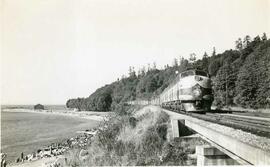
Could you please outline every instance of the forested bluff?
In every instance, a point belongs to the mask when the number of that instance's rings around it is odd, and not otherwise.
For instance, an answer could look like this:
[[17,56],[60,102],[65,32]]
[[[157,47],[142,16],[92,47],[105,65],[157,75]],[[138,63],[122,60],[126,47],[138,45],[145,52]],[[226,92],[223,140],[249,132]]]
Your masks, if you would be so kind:
[[78,110],[95,111],[111,111],[124,102],[135,100],[149,100],[153,97],[158,95],[176,78],[176,71],[181,72],[191,67],[204,70],[210,74],[212,81],[214,98],[215,98],[213,105],[220,107],[237,106],[245,108],[251,108],[255,109],[260,108],[270,108],[270,42],[265,33],[261,37],[257,36],[252,39],[248,34],[242,39],[240,38],[235,41],[235,49],[227,50],[217,55],[214,47],[210,56],[205,52],[202,59],[196,60],[196,54],[191,54],[188,60],[182,57],[179,59],[174,58],[172,66],[165,65],[163,69],[157,69],[155,62],[152,65],[148,64],[147,68],[143,67],[136,72],[133,67],[130,67],[129,72],[129,76],[122,76],[122,78],[110,84],[104,86],[98,89],[88,97],[82,98],[69,99],[66,103],[67,108],[77,108]]

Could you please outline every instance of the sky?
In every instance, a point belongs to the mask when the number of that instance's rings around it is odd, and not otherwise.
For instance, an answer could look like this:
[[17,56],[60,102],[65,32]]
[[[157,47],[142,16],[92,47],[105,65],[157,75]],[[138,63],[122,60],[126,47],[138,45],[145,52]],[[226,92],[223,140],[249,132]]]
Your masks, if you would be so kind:
[[87,97],[98,88],[115,81],[123,75],[127,75],[129,66],[134,66],[136,70],[143,66],[155,62],[159,68],[167,64],[172,64],[173,58],[183,57],[188,58],[190,53],[195,53],[199,59],[205,51],[210,55],[214,46],[218,54],[227,49],[234,48],[234,41],[238,38],[247,35],[254,37],[265,32],[270,36],[270,0],[0,0],[1,22],[1,104],[64,104],[70,98]]

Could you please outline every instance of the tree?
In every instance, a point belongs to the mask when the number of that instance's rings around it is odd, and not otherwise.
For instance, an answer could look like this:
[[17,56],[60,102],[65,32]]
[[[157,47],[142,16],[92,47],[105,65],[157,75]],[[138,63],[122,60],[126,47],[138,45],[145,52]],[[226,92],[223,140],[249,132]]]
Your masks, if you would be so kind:
[[253,69],[252,66],[254,65],[251,65],[251,69],[249,66],[245,65],[240,69],[238,76],[236,84],[236,91],[237,95],[235,98],[235,103],[243,107],[253,107],[252,100],[252,98],[255,98],[255,94],[256,86],[254,82],[252,81],[255,81],[253,77],[254,77],[254,74],[252,70]]
[[216,55],[215,47],[211,57],[205,52],[201,60],[196,60],[196,54],[191,54],[190,59],[185,59],[181,56],[176,68],[176,62],[173,67],[165,64],[165,68],[161,70],[155,68],[156,66],[154,62],[151,68],[148,66],[149,71],[147,73],[144,66],[139,70],[137,78],[134,67],[129,67],[129,77],[123,77],[117,81],[98,89],[88,97],[84,98],[69,99],[66,103],[67,108],[77,108],[80,110],[87,110],[92,111],[96,110],[103,111],[114,109],[120,104],[124,104],[125,102],[137,99],[150,99],[151,97],[158,96],[169,84],[175,80],[175,72],[177,69],[180,73],[188,68],[191,64],[195,67],[202,67],[204,70],[209,72],[213,81],[214,89],[215,103],[220,106],[232,105],[236,105],[245,107],[260,108],[270,107],[270,91],[269,87],[270,79],[270,40],[267,40],[266,33],[263,42],[259,36],[257,36],[251,41],[247,35],[244,39],[245,48],[240,37],[237,41],[238,50],[234,50],[230,49]]
[[261,37],[262,41],[266,41],[267,39],[266,33],[264,31],[262,38]]
[[150,63],[148,63],[148,67],[147,72],[151,71],[151,67]]
[[249,45],[251,41],[250,42],[251,38],[249,35],[246,35],[244,38],[243,42],[244,46],[244,48],[247,48]]
[[217,60],[212,60],[209,64],[208,70],[210,75],[213,76],[215,76],[219,69],[221,65],[220,66],[220,62],[217,58]]
[[255,45],[257,49],[253,48],[253,52],[246,57],[245,61],[239,70],[236,85],[236,92],[237,96],[234,99],[235,103],[243,107],[256,108],[261,108],[269,106],[269,102],[267,102],[267,99],[270,95],[269,83],[270,81],[270,59],[269,55],[270,53],[269,47],[270,49],[270,44],[269,40],[265,42]]
[[208,58],[208,56],[207,52],[204,52],[203,59],[206,58]]
[[97,101],[97,110],[100,111],[110,111],[112,101],[112,97],[111,97],[110,93],[106,92],[104,94],[100,95]]
[[178,61],[175,57],[173,60],[172,66],[174,67],[178,67]]
[[235,41],[235,46],[236,50],[242,51],[241,50],[243,49],[243,45],[241,37],[240,39],[239,37],[237,41]]
[[203,70],[206,71],[208,71],[209,62],[209,58],[207,53],[205,51],[203,56],[201,65]]
[[189,60],[192,62],[194,62],[196,59],[196,54],[195,53],[191,53],[190,56]]
[[153,70],[156,70],[157,68],[156,62],[153,62]]
[[130,77],[134,75],[134,70],[133,72],[134,68],[131,66],[129,66],[129,70],[127,71],[129,71],[129,75]]
[[165,66],[164,64],[164,68],[165,70],[169,68],[170,67],[167,63]]
[[212,57],[216,56],[216,50],[214,46],[213,48]]
[[125,79],[126,77],[127,76],[123,75],[122,74],[121,79]]
[[225,65],[223,66],[218,70],[214,84],[214,90],[215,102],[217,106],[221,107],[231,105],[233,104],[234,91],[236,79],[236,75],[233,70],[230,63],[225,63]]
[[145,67],[144,65],[141,70],[141,75],[144,76],[145,76],[146,72]]
[[258,36],[257,35],[251,43],[253,44],[253,47],[256,47],[259,43],[260,45],[261,39],[259,35]]
[[191,53],[189,59],[191,67],[192,68],[196,68],[195,65],[196,58],[196,54],[195,53]]
[[179,72],[181,72],[187,69],[188,65],[188,60],[187,60],[182,57],[180,61],[180,64],[178,70],[179,68]]

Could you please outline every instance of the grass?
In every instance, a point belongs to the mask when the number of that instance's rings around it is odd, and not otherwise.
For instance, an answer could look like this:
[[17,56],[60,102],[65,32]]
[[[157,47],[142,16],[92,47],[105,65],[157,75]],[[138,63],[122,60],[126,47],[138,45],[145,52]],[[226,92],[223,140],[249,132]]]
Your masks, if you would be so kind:
[[71,150],[67,157],[69,166],[126,166],[167,165],[186,165],[188,158],[187,154],[192,152],[185,141],[182,140],[170,142],[166,140],[167,130],[167,125],[169,121],[169,116],[165,113],[161,111],[154,111],[144,109],[134,112],[139,109],[130,108],[126,106],[119,106],[118,110],[115,114],[111,114],[109,119],[105,120],[102,128],[93,139],[91,145],[87,148],[88,156],[82,160],[79,154],[80,150]]

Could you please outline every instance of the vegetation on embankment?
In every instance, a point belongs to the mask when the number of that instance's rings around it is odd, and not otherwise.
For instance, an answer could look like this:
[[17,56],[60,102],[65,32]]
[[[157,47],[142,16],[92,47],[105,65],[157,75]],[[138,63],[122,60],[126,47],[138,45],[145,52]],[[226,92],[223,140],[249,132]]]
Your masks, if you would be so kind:
[[228,106],[237,106],[247,108],[270,108],[270,90],[269,86],[270,80],[270,39],[268,41],[265,33],[262,37],[257,36],[252,40],[250,36],[246,35],[243,39],[239,38],[235,43],[236,48],[224,51],[223,53],[217,54],[214,48],[210,56],[206,52],[201,60],[196,60],[196,54],[191,54],[189,60],[182,58],[180,60],[174,59],[172,66],[165,65],[163,69],[157,69],[155,62],[151,67],[149,63],[147,70],[144,66],[136,73],[132,67],[130,68],[128,77],[123,76],[122,79],[100,88],[88,97],[85,98],[69,99],[65,105],[70,108],[78,108],[79,110],[100,111],[105,111],[114,110],[118,104],[137,99],[145,100],[149,100],[150,98],[160,94],[176,77],[175,71],[181,72],[190,67],[199,68],[206,71],[211,75],[213,82],[213,91],[215,99],[214,104],[219,107]]
[[[136,112],[133,112],[137,109],[131,109],[126,113],[126,106],[120,106],[115,114],[105,121],[103,126],[94,137],[91,144],[85,150],[73,149],[67,156],[67,165],[76,166],[131,166],[138,165],[142,166],[149,165],[186,165],[189,159],[188,154],[195,152],[194,143],[191,145],[187,142],[183,140],[169,142],[167,139],[167,124],[169,120],[169,116],[165,113],[161,111],[155,111],[145,108]],[[197,165],[194,162],[193,165]]]

